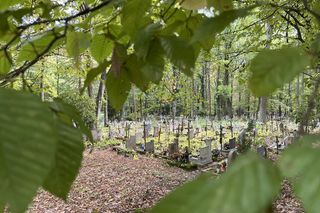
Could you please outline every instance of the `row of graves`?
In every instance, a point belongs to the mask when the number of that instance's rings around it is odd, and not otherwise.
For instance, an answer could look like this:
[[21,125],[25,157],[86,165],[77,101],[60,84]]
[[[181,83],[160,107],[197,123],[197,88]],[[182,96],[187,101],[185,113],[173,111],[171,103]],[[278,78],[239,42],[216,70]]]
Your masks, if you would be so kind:
[[[265,125],[249,123],[245,126],[241,123],[232,122],[223,124],[212,122],[208,122],[203,126],[199,125],[196,120],[185,120],[181,122],[178,121],[172,122],[164,120],[156,123],[148,122],[129,122],[115,123],[109,126],[109,139],[116,138],[124,142],[119,145],[112,148],[120,153],[126,153],[124,150],[141,154],[152,154],[156,157],[166,158],[171,162],[175,162],[175,165],[196,165],[197,168],[208,169],[212,169],[219,173],[224,171],[237,157],[240,154],[250,149],[255,149],[258,154],[267,159],[269,153],[274,153],[278,154],[295,140],[295,128],[280,122],[272,122]],[[271,137],[267,136],[270,131],[278,133]],[[262,143],[256,143],[257,140],[261,140],[261,137],[265,141]],[[196,147],[193,143],[197,143]]]

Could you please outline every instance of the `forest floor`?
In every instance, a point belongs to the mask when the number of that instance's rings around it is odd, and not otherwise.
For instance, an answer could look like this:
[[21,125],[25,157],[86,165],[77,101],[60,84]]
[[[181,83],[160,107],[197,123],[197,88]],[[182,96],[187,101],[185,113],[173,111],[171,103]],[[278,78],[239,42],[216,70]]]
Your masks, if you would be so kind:
[[[47,193],[41,191],[35,199],[33,204],[30,208],[29,213],[90,213],[101,212],[105,213],[140,212],[136,210],[149,208],[153,206],[163,197],[175,188],[180,185],[195,178],[200,172],[188,172],[178,168],[168,166],[164,160],[144,156],[140,156],[136,159],[119,155],[115,152],[110,150],[95,151],[91,154],[85,154],[82,168],[78,177],[71,190],[67,203],[54,197]],[[280,213],[304,213],[301,205],[293,195],[291,187],[289,183],[285,181],[282,187],[282,191],[274,205],[273,212]]]

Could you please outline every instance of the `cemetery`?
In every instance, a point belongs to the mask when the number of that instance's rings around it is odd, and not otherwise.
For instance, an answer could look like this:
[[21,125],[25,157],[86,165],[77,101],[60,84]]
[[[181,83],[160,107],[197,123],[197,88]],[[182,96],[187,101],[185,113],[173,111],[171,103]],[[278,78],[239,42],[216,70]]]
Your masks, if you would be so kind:
[[320,139],[320,0],[68,0],[0,0],[0,213],[296,213],[320,213],[320,208]]

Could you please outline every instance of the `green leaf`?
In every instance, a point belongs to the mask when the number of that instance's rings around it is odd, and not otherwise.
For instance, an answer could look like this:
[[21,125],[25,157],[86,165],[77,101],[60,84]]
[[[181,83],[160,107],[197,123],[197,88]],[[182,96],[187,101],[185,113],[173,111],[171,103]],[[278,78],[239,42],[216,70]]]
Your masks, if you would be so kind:
[[319,212],[320,206],[319,200],[320,196],[320,190],[319,167],[315,166],[316,163],[320,161],[320,151],[319,147],[320,137],[318,136],[306,136],[292,146],[287,150],[285,152],[280,160],[280,167],[283,174],[289,177],[293,178],[293,186],[294,190],[298,197],[302,200],[304,207],[306,211],[311,213],[315,213]]
[[147,80],[157,84],[160,83],[161,80],[163,76],[164,66],[165,66],[164,53],[160,42],[158,39],[154,39],[150,45],[150,46],[148,54],[146,58],[146,62],[144,64],[141,68],[141,70],[143,74]]
[[66,43],[66,48],[69,55],[70,56],[74,58],[77,62],[81,53],[82,53],[89,47],[90,43],[90,36],[87,34],[83,32],[77,32],[73,30],[69,30],[67,34]]
[[7,57],[11,57],[4,52],[6,51],[1,51],[0,54],[0,75],[3,75],[9,72],[11,68],[11,64],[9,58]]
[[135,84],[137,87],[143,91],[145,91],[148,89],[149,83],[149,82],[145,77],[141,71],[142,62],[138,60],[137,56],[134,54],[133,54],[129,56],[125,64],[124,70],[131,82]]
[[180,38],[173,36],[169,36],[165,37],[161,37],[160,40],[163,48],[167,56],[171,61],[174,65],[181,69],[186,75],[191,76],[192,74],[192,69],[194,68],[196,59],[195,52],[195,51],[192,45],[190,45],[185,41],[180,39]]
[[60,39],[57,40],[55,35],[54,34],[50,32],[45,34],[30,41],[21,47],[17,60],[17,62],[21,62],[34,60],[36,58],[45,51],[47,51],[47,52],[56,48],[62,44],[62,40]]
[[92,42],[90,48],[91,53],[95,60],[100,63],[107,59],[111,54],[113,49],[113,42],[104,35],[102,34],[98,34],[93,37]]
[[47,177],[43,185],[44,189],[56,196],[66,200],[72,184],[76,177],[79,171],[81,164],[82,158],[82,154],[84,150],[84,146],[82,140],[82,135],[80,131],[72,126],[72,124],[67,124],[58,119],[56,122],[56,128],[58,129],[59,137],[57,146],[57,150],[55,156],[54,166]]
[[128,96],[131,89],[131,84],[127,76],[123,72],[117,73],[116,73],[109,71],[107,74],[106,83],[106,87],[108,92],[108,96],[112,107],[119,111],[125,102]]
[[[277,196],[280,188],[281,178],[280,172],[272,164],[252,153],[247,155],[239,157],[227,172],[218,179],[208,178],[209,177],[199,178],[192,182],[186,184],[164,198],[152,211],[153,213],[164,212],[168,212],[183,213],[187,212],[200,213],[206,212],[241,213],[258,213],[263,212],[268,206],[272,204],[273,199]],[[251,193],[256,191],[260,193]]]
[[269,95],[277,89],[281,87],[292,80],[300,73],[305,70],[310,63],[310,58],[306,54],[301,48],[296,47],[285,47],[285,48],[274,50],[265,50],[261,52],[252,60],[250,68],[252,74],[249,80],[249,86],[254,95],[259,96],[265,96]]
[[135,35],[140,28],[146,24],[146,21],[145,14],[150,7],[151,5],[151,0],[130,0],[128,1],[127,1],[122,10],[122,17],[121,22],[123,26],[123,29],[134,39]]
[[54,159],[54,155],[56,148],[56,142],[57,136],[54,130],[54,125],[53,116],[47,105],[41,102],[38,98],[31,94],[10,90],[0,89],[0,172],[0,204],[7,203],[11,211],[17,213],[24,212],[47,176],[52,167],[52,163]]
[[191,39],[191,43],[199,42],[202,43],[202,42],[211,43],[213,43],[209,41],[214,40],[214,39],[216,35],[217,34],[221,32],[227,27],[234,21],[239,18],[247,16],[250,10],[254,8],[255,7],[250,7],[248,8],[236,10],[232,10],[221,13],[221,15],[216,16],[212,18],[207,18],[203,20],[203,21],[195,32],[193,38]]
[[140,60],[141,59],[145,60],[149,50],[150,43],[154,36],[155,32],[161,28],[161,24],[159,23],[152,23],[154,24],[150,24],[138,32],[137,36],[134,43],[135,43],[134,48],[135,46],[136,54]]
[[105,70],[111,63],[110,61],[106,61],[102,63],[97,67],[93,68],[87,73],[87,74],[84,84],[83,88],[81,89],[81,93],[83,93],[83,92],[95,78]]

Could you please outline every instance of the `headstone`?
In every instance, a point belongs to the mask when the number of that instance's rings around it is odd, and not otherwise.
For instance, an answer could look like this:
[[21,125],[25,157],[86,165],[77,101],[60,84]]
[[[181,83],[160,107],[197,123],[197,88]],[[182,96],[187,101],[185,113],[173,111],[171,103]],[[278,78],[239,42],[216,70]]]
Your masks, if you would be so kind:
[[134,135],[136,136],[136,141],[142,141],[143,137],[143,132],[138,132]]
[[130,149],[135,150],[136,148],[136,136],[129,136],[131,137],[127,140],[125,145],[126,149]]
[[113,139],[115,137],[115,133],[111,130],[110,129],[108,136],[109,139]]
[[236,149],[234,149],[230,151],[228,155],[228,165],[231,165],[238,156],[238,153]]
[[207,139],[203,142],[205,142],[207,147],[209,147],[210,150],[212,150],[212,139]]
[[207,147],[200,148],[199,151],[199,163],[203,165],[208,164],[212,162],[212,153],[210,147],[206,146]]
[[244,129],[240,132],[238,139],[240,145],[241,145],[245,142],[246,132],[248,130]]
[[147,125],[146,123],[146,136],[148,137],[150,133],[152,126],[149,122]]
[[262,146],[257,148],[257,153],[261,156],[265,158],[267,158],[267,150],[265,146]]
[[174,142],[170,144],[169,143],[168,150],[169,156],[171,156],[179,152],[179,144],[178,139],[174,139]]
[[229,149],[233,149],[236,148],[236,140],[237,139],[233,138],[229,140]]
[[154,127],[154,132],[153,137],[159,137],[159,134],[160,130],[159,126],[155,126],[157,127]]
[[95,129],[91,130],[91,131],[93,138],[94,141],[101,141],[102,140],[102,136],[101,132]]
[[154,141],[153,140],[151,141],[146,143],[145,150],[146,152],[150,153],[154,153],[155,148],[154,147]]
[[125,129],[121,128],[119,130],[119,136],[121,137],[125,137],[126,131],[125,133]]
[[194,130],[191,128],[189,131],[189,138],[192,139],[194,138]]

